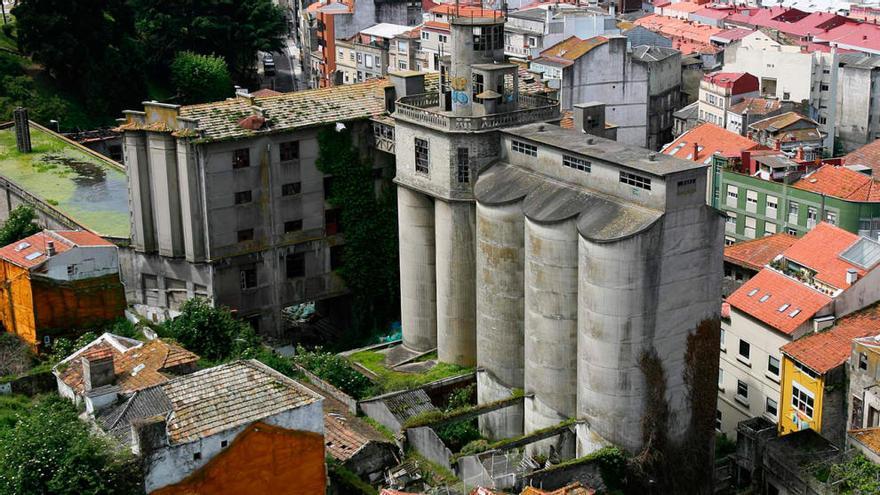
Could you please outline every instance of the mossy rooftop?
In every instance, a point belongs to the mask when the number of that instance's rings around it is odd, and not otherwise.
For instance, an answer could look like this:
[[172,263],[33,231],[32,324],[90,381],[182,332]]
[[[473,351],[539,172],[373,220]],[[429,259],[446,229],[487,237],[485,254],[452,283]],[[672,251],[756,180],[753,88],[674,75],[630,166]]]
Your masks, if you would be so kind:
[[11,127],[0,129],[0,175],[62,213],[79,225],[105,237],[127,239],[130,234],[126,175],[122,167],[107,159],[103,159],[32,124],[31,131],[32,153],[20,153],[16,148],[15,129]]

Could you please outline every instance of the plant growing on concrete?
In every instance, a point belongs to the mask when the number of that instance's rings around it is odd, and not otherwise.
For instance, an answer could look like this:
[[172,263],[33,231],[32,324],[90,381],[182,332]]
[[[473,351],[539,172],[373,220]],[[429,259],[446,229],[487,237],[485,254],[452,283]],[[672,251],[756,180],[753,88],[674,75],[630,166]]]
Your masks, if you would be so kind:
[[115,449],[104,439],[91,434],[87,425],[78,419],[76,410],[70,402],[53,395],[40,400],[25,414],[20,415],[14,426],[0,429],[0,493],[27,495],[47,494],[64,495],[70,494],[119,495],[142,493],[140,468],[139,464],[131,454]]
[[202,55],[189,51],[177,53],[170,67],[172,83],[185,103],[191,104],[222,100],[232,94],[233,84],[226,62],[222,57],[211,55]]
[[295,363],[305,369],[356,399],[361,399],[369,396],[374,388],[372,382],[362,374],[353,369],[345,358],[335,354],[323,351],[319,348],[310,351],[298,345],[294,359]]
[[25,205],[20,205],[13,209],[10,213],[8,218],[0,229],[0,246],[5,246],[41,231],[41,229],[35,222],[36,218],[36,214],[32,207]]

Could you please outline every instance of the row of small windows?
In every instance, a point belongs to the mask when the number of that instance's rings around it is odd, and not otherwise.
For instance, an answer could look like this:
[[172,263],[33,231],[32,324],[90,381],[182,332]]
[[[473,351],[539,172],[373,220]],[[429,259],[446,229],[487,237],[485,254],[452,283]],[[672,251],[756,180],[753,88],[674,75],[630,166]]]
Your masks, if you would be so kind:
[[[286,278],[291,279],[306,277],[306,262],[305,253],[301,252],[287,255],[285,259],[285,272]],[[242,266],[239,273],[240,277],[240,289],[253,289],[258,286],[257,265],[252,264]],[[339,245],[330,247],[330,270],[336,270],[341,266],[343,258],[344,246]]]
[[[301,182],[295,182],[291,183],[282,184],[282,191],[281,189],[282,196],[290,196],[299,194],[301,191]],[[234,204],[239,205],[251,203],[253,199],[251,190],[235,192],[234,197]]]
[[[299,159],[299,141],[290,141],[288,142],[279,143],[279,157],[280,161],[289,161]],[[232,163],[233,169],[245,168],[250,166],[250,149],[246,148],[234,150],[232,154]]]
[[591,163],[584,159],[567,155],[563,155],[563,166],[585,172],[591,172]]
[[[779,202],[777,197],[769,195],[765,195],[765,216],[777,219]],[[734,208],[738,208],[739,191],[737,186],[728,184],[727,187],[727,197],[726,202],[727,206]],[[758,209],[758,192],[753,190],[746,190],[746,211],[756,213]],[[800,204],[794,201],[788,200],[788,213],[790,221],[795,223],[799,220]],[[807,220],[808,226],[812,227],[818,222],[819,216],[819,212],[818,208],[811,206],[807,206]],[[824,220],[832,225],[836,225],[838,221],[837,213],[832,211],[826,210],[824,216]]]
[[[342,231],[338,210],[327,210],[325,213],[325,230],[328,235],[336,234]],[[296,219],[283,222],[283,230],[285,234],[299,232],[303,230],[303,219]],[[253,228],[248,228],[236,231],[237,242],[245,242],[254,240],[255,236],[255,232]]]
[[619,182],[650,191],[651,189],[651,179],[646,177],[623,171],[619,171]]
[[[415,162],[415,172],[427,175],[430,171],[429,144],[427,140],[419,138],[414,138]],[[459,183],[470,183],[470,167],[469,150],[466,148],[458,148],[456,154],[456,178]]]
[[511,149],[515,152],[535,157],[537,156],[537,146],[526,143],[519,141],[513,140],[511,143]]

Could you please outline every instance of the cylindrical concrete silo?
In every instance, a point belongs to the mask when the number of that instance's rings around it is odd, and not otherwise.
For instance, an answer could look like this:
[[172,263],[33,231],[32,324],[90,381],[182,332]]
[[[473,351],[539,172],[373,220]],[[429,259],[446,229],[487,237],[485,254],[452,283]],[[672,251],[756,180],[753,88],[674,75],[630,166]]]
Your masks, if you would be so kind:
[[[523,387],[524,367],[523,301],[524,221],[520,200],[488,206],[477,202],[477,243],[476,256],[477,278],[477,364],[488,373],[478,379],[478,402],[485,403],[509,397],[511,390]],[[522,434],[522,419],[508,409],[479,417],[481,431],[490,438],[502,438]]]
[[[579,265],[577,395],[577,418],[586,420],[589,430],[604,439],[632,452],[640,450],[643,442],[641,427],[646,407],[646,379],[639,363],[645,352],[653,348],[658,281],[660,276],[659,229],[654,228],[617,240],[592,240],[585,238],[582,229],[579,241]],[[592,442],[579,436],[579,454],[592,448],[583,444]]]
[[557,424],[566,419],[575,417],[576,412],[578,284],[578,234],[576,224],[576,216],[559,222],[545,223],[525,218],[525,346],[525,370],[524,389],[527,394],[534,394],[532,399],[526,402],[524,414],[524,428],[526,433]]
[[476,362],[476,313],[475,250],[474,246],[475,234],[475,207],[473,202],[448,202],[437,199],[435,204],[437,290],[437,337],[438,357],[440,361],[465,366],[474,366]]
[[433,200],[428,196],[400,186],[397,193],[398,201],[401,306],[401,320],[404,345],[413,350],[426,351],[437,346],[435,242],[434,207]]

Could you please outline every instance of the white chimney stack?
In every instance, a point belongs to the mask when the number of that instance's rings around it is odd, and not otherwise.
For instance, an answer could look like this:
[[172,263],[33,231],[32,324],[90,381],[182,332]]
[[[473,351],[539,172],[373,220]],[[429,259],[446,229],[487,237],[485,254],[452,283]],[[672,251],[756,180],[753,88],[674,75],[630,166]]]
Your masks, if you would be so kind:
[[846,277],[846,281],[848,285],[853,285],[851,284],[855,283],[858,278],[858,274],[856,270],[851,268],[847,270]]

